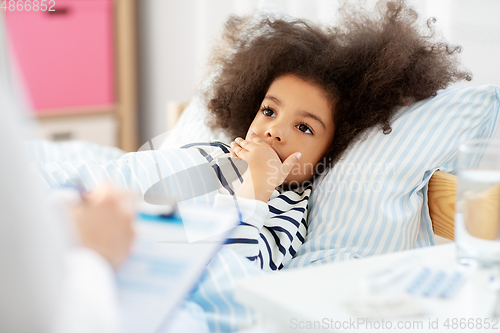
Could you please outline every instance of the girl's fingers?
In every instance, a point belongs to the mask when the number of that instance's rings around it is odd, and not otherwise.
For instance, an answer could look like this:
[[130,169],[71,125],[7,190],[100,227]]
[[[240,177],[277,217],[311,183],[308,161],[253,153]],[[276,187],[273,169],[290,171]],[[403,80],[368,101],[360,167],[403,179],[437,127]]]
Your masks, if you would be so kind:
[[258,144],[264,141],[260,139],[254,132],[250,131],[249,133],[248,131],[247,139],[250,141],[252,141]]
[[231,149],[230,153],[230,157],[233,158],[239,158],[233,149]]
[[241,147],[247,149],[245,150],[250,150],[254,144],[254,143],[243,139],[238,137],[239,138],[236,138],[234,142]]
[[248,153],[248,151],[240,147],[236,147],[234,150],[235,153],[237,157],[242,159],[244,160]]
[[247,151],[238,144],[239,143],[232,142],[231,145],[230,144],[232,150],[236,156],[236,157],[243,158],[243,157]]

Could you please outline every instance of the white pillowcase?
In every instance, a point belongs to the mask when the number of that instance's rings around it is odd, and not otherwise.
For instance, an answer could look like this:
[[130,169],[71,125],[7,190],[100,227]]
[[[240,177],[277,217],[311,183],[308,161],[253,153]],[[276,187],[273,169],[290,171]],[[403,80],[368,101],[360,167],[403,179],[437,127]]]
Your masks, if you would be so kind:
[[159,149],[164,149],[177,148],[189,143],[215,141],[220,141],[228,144],[231,140],[221,131],[214,131],[207,127],[205,120],[208,115],[208,111],[200,97],[194,97],[182,113],[173,129],[167,133],[167,137],[162,142]]
[[[456,153],[459,143],[473,137],[492,137],[499,128],[499,88],[492,85],[482,86],[442,90],[436,96],[399,109],[391,122],[392,132],[385,136],[377,126],[368,130],[344,153],[342,158],[330,171],[315,182],[309,205],[309,229],[306,241],[288,267],[298,267],[314,263],[323,263],[431,245],[435,243],[427,203],[427,183],[436,169],[452,173],[456,168]],[[179,147],[187,143],[215,140],[226,142],[230,140],[222,132],[209,131],[204,122],[207,112],[199,99],[194,99],[188,106],[167,139],[162,143],[161,148]]]

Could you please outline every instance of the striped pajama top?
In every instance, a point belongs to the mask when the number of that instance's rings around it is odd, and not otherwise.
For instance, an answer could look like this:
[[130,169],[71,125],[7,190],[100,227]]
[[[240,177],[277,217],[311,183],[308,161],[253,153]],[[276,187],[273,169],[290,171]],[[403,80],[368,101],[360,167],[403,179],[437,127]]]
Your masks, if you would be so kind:
[[[293,190],[284,190],[276,188],[267,204],[261,201],[237,197],[234,194],[238,187],[242,182],[242,171],[231,162],[231,167],[222,169],[220,161],[227,160],[227,155],[230,151],[228,145],[220,142],[190,143],[181,148],[197,149],[205,157],[214,171],[220,184],[218,193],[215,197],[214,207],[220,209],[227,209],[236,210],[240,217],[240,222],[228,240],[226,246],[255,262],[262,270],[280,270],[291,260],[305,240],[307,229],[308,202],[312,188],[312,184]],[[236,180],[231,182],[231,178]]]
[[86,190],[90,190],[104,181],[110,181],[119,187],[126,187],[144,194],[155,184],[159,168],[164,177],[178,177],[177,182],[165,182],[171,193],[178,201],[192,198],[196,204],[212,204],[221,209],[232,209],[241,216],[240,223],[234,230],[227,242],[227,246],[251,260],[260,268],[266,270],[277,270],[283,268],[297,252],[304,242],[307,230],[308,201],[311,193],[312,185],[291,191],[275,190],[267,204],[261,201],[240,198],[233,195],[242,181],[242,174],[246,165],[243,161],[228,157],[229,145],[219,142],[207,142],[188,144],[181,148],[150,150],[124,154],[119,150],[78,142],[59,144],[36,140],[26,145],[32,164],[43,181],[47,189],[64,187],[79,184]]

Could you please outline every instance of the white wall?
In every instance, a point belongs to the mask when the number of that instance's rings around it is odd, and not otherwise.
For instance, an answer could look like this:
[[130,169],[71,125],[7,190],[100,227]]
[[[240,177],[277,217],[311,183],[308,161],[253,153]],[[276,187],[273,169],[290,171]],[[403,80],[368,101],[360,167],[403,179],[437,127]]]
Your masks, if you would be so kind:
[[192,93],[195,76],[192,62],[195,46],[192,42],[194,34],[195,25],[188,23],[193,19],[186,19],[193,16],[191,8],[196,4],[194,0],[173,1],[157,0],[138,0],[139,38],[138,42],[139,64],[139,99],[140,145],[153,136],[159,134],[165,129],[164,113],[166,101],[171,99],[188,100]]
[[473,73],[473,80],[469,82],[456,84],[455,86],[464,86],[488,84],[495,84],[500,86],[500,1],[496,0],[426,0],[422,7],[425,13],[438,19],[438,25],[443,26],[443,32],[446,38],[452,42],[462,46],[461,60],[464,66]]
[[[162,0],[138,0],[139,5],[140,87],[140,136],[141,144],[151,138],[164,132],[166,128],[165,110],[168,101],[186,101],[191,98],[202,75],[204,66],[213,43],[219,35],[226,19],[231,13],[240,14],[252,12],[258,8],[273,7],[284,13],[324,23],[334,21],[336,6],[340,0]],[[500,0],[410,0],[424,16],[435,16],[440,31],[452,42],[463,46],[461,57],[463,64],[473,72],[474,78],[472,82],[458,84],[457,86],[486,84],[490,83],[500,85],[500,20]]]
[[166,106],[168,101],[189,101],[193,95],[203,73],[203,69],[213,42],[222,30],[223,24],[230,13],[243,13],[251,10],[253,1],[214,0],[139,0],[139,45],[140,101],[139,113],[140,125],[140,144],[157,135],[163,133],[166,129]]

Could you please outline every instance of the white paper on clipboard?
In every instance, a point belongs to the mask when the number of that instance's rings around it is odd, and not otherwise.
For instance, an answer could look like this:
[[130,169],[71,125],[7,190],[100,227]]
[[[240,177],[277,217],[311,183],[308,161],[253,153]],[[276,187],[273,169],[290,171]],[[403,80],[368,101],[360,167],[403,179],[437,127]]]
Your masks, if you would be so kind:
[[139,216],[137,224],[137,236],[130,256],[117,272],[117,280],[122,332],[129,333],[135,332],[148,333],[156,332],[169,318],[172,313],[194,286],[207,264],[219,249],[227,237],[229,230],[237,224],[238,220],[234,215],[219,211],[215,211],[210,207],[192,207],[196,212],[197,223],[207,222],[206,225],[217,225],[219,230],[227,230],[215,235],[210,228],[205,228],[207,237],[203,239],[198,236],[196,242],[190,242],[185,230],[184,224],[189,221],[183,221],[178,217],[171,217],[167,218],[143,214]]

